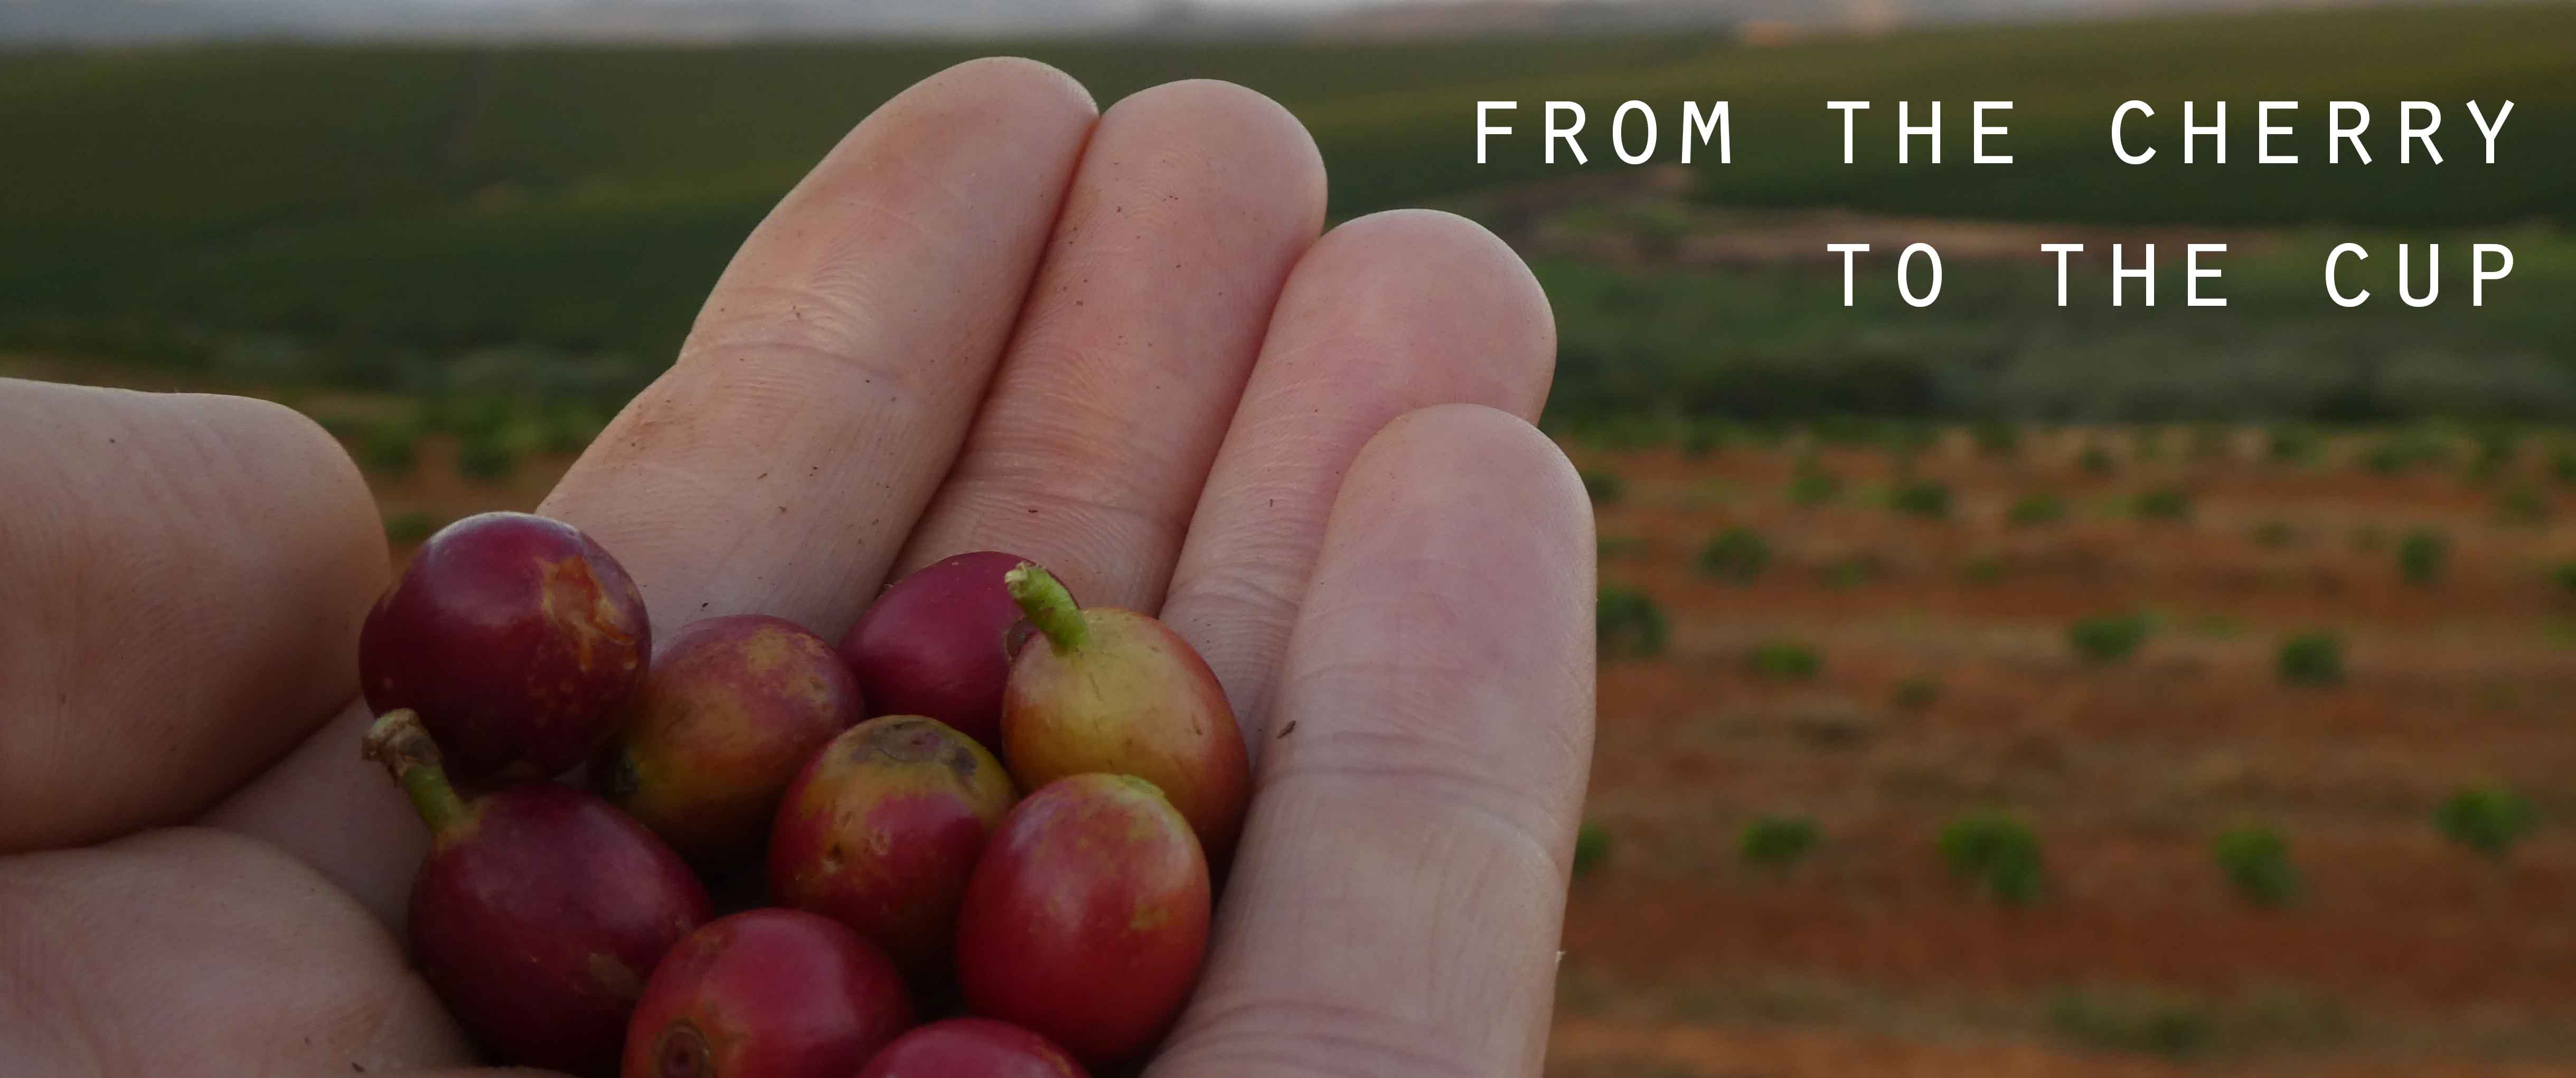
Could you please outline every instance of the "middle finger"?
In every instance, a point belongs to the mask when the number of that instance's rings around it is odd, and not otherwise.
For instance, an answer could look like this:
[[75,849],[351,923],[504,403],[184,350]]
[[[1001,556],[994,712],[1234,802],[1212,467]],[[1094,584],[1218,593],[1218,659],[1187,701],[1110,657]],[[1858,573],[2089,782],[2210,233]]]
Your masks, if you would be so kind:
[[1310,136],[1281,106],[1236,85],[1199,81],[1168,84],[1133,95],[1106,112],[1096,128],[1009,351],[959,460],[898,560],[898,573],[974,548],[1012,551],[1050,565],[1086,603],[1151,611],[1158,605],[1197,496],[1234,410],[1288,271],[1318,233],[1324,206],[1324,169]]

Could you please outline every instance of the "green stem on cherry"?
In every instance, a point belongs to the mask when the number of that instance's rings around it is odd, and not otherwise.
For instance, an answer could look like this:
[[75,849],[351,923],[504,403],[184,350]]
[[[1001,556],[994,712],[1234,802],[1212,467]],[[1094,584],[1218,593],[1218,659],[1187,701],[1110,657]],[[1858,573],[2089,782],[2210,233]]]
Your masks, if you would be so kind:
[[434,834],[446,832],[465,816],[466,808],[444,771],[439,748],[421,723],[416,711],[398,708],[380,717],[368,730],[362,745],[362,755],[383,765],[405,791],[416,810]]
[[1069,591],[1045,569],[1033,563],[1024,562],[1004,575],[1006,589],[1031,622],[1058,653],[1077,651],[1086,640],[1088,629],[1082,613]]

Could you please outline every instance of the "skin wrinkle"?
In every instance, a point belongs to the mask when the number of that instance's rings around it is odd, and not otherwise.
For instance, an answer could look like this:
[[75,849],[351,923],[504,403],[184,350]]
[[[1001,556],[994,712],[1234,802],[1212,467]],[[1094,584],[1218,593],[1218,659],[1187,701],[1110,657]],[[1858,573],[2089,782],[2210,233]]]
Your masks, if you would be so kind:
[[[737,260],[738,270],[751,278],[721,285],[692,327],[691,340],[683,345],[684,358],[702,335],[709,343],[736,348],[746,343],[734,333],[777,334],[784,343],[810,343],[826,354],[847,352],[838,342],[902,336],[904,324],[922,319],[918,306],[887,310],[888,300],[909,294],[905,283],[918,266],[887,266],[877,256],[877,252],[911,246],[942,250],[942,238],[971,230],[976,220],[963,213],[937,227],[908,222],[898,232],[919,233],[912,245],[901,243],[897,237],[862,231],[802,257],[784,251],[767,256],[747,255]],[[942,269],[968,277],[972,288],[994,288],[1001,276],[980,265],[955,263]],[[955,331],[981,321],[969,312],[948,310],[949,317],[939,329]]]
[[[1061,568],[1056,573],[1086,605],[1135,609],[1143,604],[1125,594],[1134,590],[1132,583],[1092,570],[1091,566],[1115,564],[1136,549],[1153,550],[1152,540],[1137,540],[1129,533],[1153,531],[1161,526],[1152,510],[1093,497],[1053,492],[1044,506],[1032,506],[1028,497],[1013,497],[999,490],[987,490],[951,499],[943,508],[952,511],[965,534],[996,534],[1006,530],[1004,525],[1024,526],[1033,519],[1049,528],[1052,553],[1038,556]],[[1020,550],[1027,544],[995,543],[988,545]]]
[[[1377,634],[1400,646],[1410,645],[1422,635],[1441,634],[1482,644],[1483,654],[1457,655],[1454,649],[1444,649],[1445,657],[1434,660],[1425,655],[1423,662],[1437,662],[1430,672],[1451,674],[1467,681],[1511,663],[1556,661],[1558,657],[1541,647],[1521,647],[1481,631],[1472,614],[1455,609],[1427,612],[1421,598],[1394,592],[1409,581],[1373,581],[1379,592],[1355,586],[1348,597],[1326,609],[1327,613],[1366,624],[1372,616],[1394,620],[1391,630]],[[1399,667],[1401,662],[1363,653],[1333,664],[1354,663],[1366,670]],[[1479,582],[1506,594],[1521,587],[1520,580],[1488,579]]]
[[[255,468],[245,466],[237,447],[217,437],[200,423],[182,423],[171,427],[186,443],[183,460],[213,467],[213,483],[183,482],[163,468],[135,469],[130,474],[149,480],[159,503],[151,517],[167,542],[146,547],[126,570],[131,577],[149,580],[167,579],[198,571],[240,576],[259,567],[256,554],[237,545],[190,542],[187,535],[219,534],[224,513],[292,508],[270,504],[216,506],[208,501],[215,490],[257,497],[270,491]],[[186,599],[176,589],[148,588],[140,590],[141,605],[130,608],[126,625],[110,627],[114,637],[153,639],[190,631]],[[232,680],[229,693],[223,680],[211,683],[217,698],[207,702],[220,713],[237,715],[295,672],[272,662],[253,665],[254,676]],[[145,708],[140,741],[167,762],[183,758],[188,750],[169,735],[183,730],[185,707]],[[157,692],[186,683],[176,654],[164,652],[149,673],[126,683],[149,685]],[[119,643],[116,639],[95,639],[77,632],[66,636],[75,643],[73,664]],[[275,626],[235,621],[233,630],[257,633]],[[237,618],[257,618],[257,612],[244,611]]]
[[[1073,482],[1126,493],[1129,506],[1152,501],[1151,494],[1134,483],[1111,483],[1102,469],[1152,463],[1188,449],[1188,431],[1171,426],[1139,425],[1130,411],[1138,398],[1136,378],[1186,378],[1191,372],[1187,358],[1176,352],[1162,362],[1169,370],[1138,372],[1118,361],[1154,350],[1031,339],[1049,334],[1044,328],[1024,331],[1012,354],[1013,371],[1002,381],[1018,399],[1010,405],[1021,413],[1008,430],[981,430],[952,478],[975,484],[1052,492],[1054,487]],[[1063,335],[1078,338],[1082,335],[1069,329]]]
[[1061,442],[1049,438],[1047,447],[988,448],[974,474],[966,477],[977,485],[957,500],[985,507],[985,511],[1004,515],[1027,512],[1033,502],[1042,501],[1041,511],[1092,513],[1106,519],[1087,522],[1104,534],[1141,530],[1152,541],[1170,540],[1161,549],[1177,549],[1182,532],[1145,492],[1132,485],[1101,481],[1096,476],[1111,469],[1130,468],[1162,454],[1146,453],[1107,453],[1072,449],[1074,432],[1067,431]]
[[[16,897],[9,921],[42,923],[50,958],[10,957],[15,970],[36,969],[61,1010],[56,1036],[86,1043],[99,1073],[206,1073],[208,1060],[228,1060],[224,1072],[272,1073],[298,1059],[364,1063],[371,1068],[461,1062],[470,1057],[423,984],[404,970],[400,947],[354,904],[263,843],[212,830],[155,831],[99,847],[0,861],[0,903]],[[207,979],[183,975],[190,959],[225,958],[247,965],[240,974],[257,984],[282,986],[286,998],[270,1009],[231,978]],[[327,955],[336,964],[315,966],[312,955]]]
[[[987,212],[986,191],[967,183],[985,179],[970,166],[983,159],[987,145],[1022,145],[1008,130],[1023,121],[1044,119],[1025,107],[1047,95],[969,92],[981,75],[1002,67],[1014,68],[1013,78],[1035,76],[1055,83],[1054,92],[1070,89],[1091,112],[1089,94],[1061,72],[1023,61],[977,61],[947,70],[904,94],[911,108],[902,122],[864,123],[842,141],[775,207],[723,274],[707,308],[721,313],[733,305],[728,283],[772,282],[796,267],[760,264],[767,261],[804,261],[811,280],[846,285],[860,283],[834,277],[832,267],[852,270],[878,264],[873,255],[885,237],[852,238],[829,243],[830,256],[813,256],[818,230],[823,241],[864,234],[866,229],[847,227],[853,218],[902,225],[931,250],[952,248],[958,238],[977,235],[973,225]],[[768,226],[807,219],[835,221],[834,229]],[[974,137],[963,136],[959,129],[972,125],[1001,131]],[[933,208],[944,211],[942,226],[928,223]],[[860,292],[844,291],[844,299],[856,299]],[[809,257],[797,260],[786,257],[801,251]]]
[[[1324,950],[1304,956],[1310,970],[1293,982],[1229,982],[1209,1003],[1211,1014],[1193,1016],[1174,1064],[1196,1062],[1211,1074],[1235,1073],[1226,1063],[1241,1063],[1223,1036],[1202,1042],[1195,1028],[1225,1028],[1256,1017],[1267,1032],[1304,1051],[1319,1048],[1398,1048],[1397,1059],[1407,1061],[1449,1039],[1440,1034],[1462,1024],[1494,1033],[1513,1028],[1537,1001],[1524,991],[1514,1005],[1492,1008],[1478,998],[1480,991],[1512,980],[1508,965],[1490,952],[1494,933],[1478,925],[1447,933],[1448,951],[1414,952],[1424,961],[1389,967],[1388,956],[1408,954],[1405,940],[1378,937],[1340,938],[1351,928],[1401,931],[1399,926],[1494,912],[1494,895],[1545,889],[1559,878],[1546,863],[1517,862],[1538,877],[1536,888],[1518,887],[1492,870],[1515,865],[1502,848],[1463,842],[1452,829],[1427,826],[1391,831],[1376,825],[1384,810],[1331,814],[1303,825],[1325,829],[1336,880],[1402,879],[1405,885],[1383,889],[1409,898],[1394,916],[1346,884],[1305,904],[1303,913],[1317,922],[1323,931],[1300,930],[1296,938],[1320,942]],[[1341,1042],[1336,1035],[1359,1017],[1332,1002],[1340,989],[1362,983],[1381,986],[1373,1015],[1393,1034],[1385,1044],[1373,1037]],[[1507,906],[1492,928],[1499,931],[1533,914]],[[1324,1011],[1312,1029],[1297,1029],[1296,1015]],[[1348,805],[1309,792],[1320,806]],[[1336,818],[1350,826],[1334,830]]]
[[[79,1004],[75,990],[77,982],[56,971],[82,968],[83,963],[45,960],[51,950],[75,945],[83,937],[65,930],[64,919],[47,904],[64,890],[0,870],[0,1017],[8,1018],[0,1026],[9,1039],[0,1041],[6,1058],[68,1060],[65,1073],[112,1074],[104,1053],[111,1041],[99,1028],[114,1015]],[[33,1043],[37,1034],[44,1034],[55,1051],[42,1055]]]
[[[729,500],[752,501],[754,492],[742,489],[739,474],[726,478],[724,471],[740,472],[736,464],[743,449],[758,449],[776,459],[813,461],[808,474],[836,474],[867,466],[890,448],[878,434],[880,409],[864,399],[856,401],[849,425],[801,430],[787,422],[764,422],[764,417],[792,415],[800,407],[812,407],[818,397],[853,396],[847,384],[818,392],[782,379],[754,377],[736,379],[723,402],[701,412],[720,425],[749,425],[771,432],[770,438],[700,450],[692,462],[707,470],[704,486],[711,504],[721,505]],[[793,537],[797,532],[743,520],[730,539],[739,544],[765,537]],[[782,494],[782,506],[791,515],[817,513],[822,508],[810,501]],[[759,484],[772,472],[756,473],[749,482]]]
[[1430,1048],[1419,1025],[1390,1021],[1373,1012],[1338,1006],[1329,1001],[1277,995],[1247,996],[1217,1009],[1219,1028],[1235,1031],[1191,1043],[1182,1054],[1158,1063],[1148,1074],[1189,1067],[1204,1073],[1228,1073],[1245,1066],[1266,1064],[1288,1074],[1351,1073],[1329,1065],[1335,1059],[1364,1058],[1390,1065],[1367,1073],[1426,1078],[1491,1078],[1484,1071]]
[[1278,288],[1321,224],[1323,195],[1320,158],[1302,128],[1278,106],[1240,88],[1218,83],[1181,83],[1145,91],[1114,106],[1095,130],[1051,250],[966,450],[897,565],[908,570],[968,548],[1012,549],[1059,567],[1089,603],[1151,610],[1159,605],[1195,499],[1254,358]]
[[[1217,670],[1258,760],[1269,735],[1274,669],[1287,649],[1287,623],[1305,595],[1329,505],[1359,447],[1383,425],[1409,409],[1450,401],[1481,402],[1534,418],[1554,359],[1552,322],[1534,278],[1502,242],[1462,217],[1427,211],[1396,211],[1360,218],[1328,233],[1303,259],[1283,292],[1269,337],[1210,477],[1211,495],[1196,512],[1164,611]],[[1258,611],[1240,623],[1199,611],[1202,601]],[[1262,596],[1288,597],[1273,607]]]
[[[747,320],[694,330],[681,350],[674,369],[754,362],[798,372],[812,366],[826,369],[843,368],[842,377],[854,374],[858,383],[870,387],[887,405],[925,396],[937,401],[929,388],[947,380],[925,377],[971,362],[962,352],[943,353],[927,363],[914,356],[893,356],[888,348],[851,347],[846,341],[873,336],[859,329],[801,328],[793,324],[814,315],[788,315],[789,327],[776,326],[775,318]],[[720,366],[706,376],[726,385],[744,372]],[[792,309],[804,313],[812,308],[797,306]]]
[[894,377],[868,373],[858,378],[814,378],[817,366],[849,365],[872,371],[878,364],[854,359],[844,352],[797,347],[782,351],[747,352],[703,376],[676,381],[660,392],[654,404],[670,408],[686,418],[663,425],[667,431],[702,427],[748,427],[739,441],[705,447],[707,452],[732,452],[749,448],[777,451],[800,436],[826,442],[852,443],[875,436],[861,425],[795,424],[786,420],[815,411],[821,396],[845,398],[858,419],[877,413],[898,414],[920,404],[960,404],[962,392],[936,395],[902,392]]
[[[713,365],[707,381],[674,383],[636,410],[670,409],[689,418],[662,428],[661,439],[692,446],[683,459],[700,472],[693,486],[709,494],[700,501],[712,511],[751,501],[763,490],[777,492],[770,506],[731,516],[735,527],[712,542],[704,521],[720,512],[678,513],[658,496],[637,499],[634,511],[668,526],[645,528],[662,532],[668,561],[703,561],[714,553],[716,565],[781,564],[798,571],[776,574],[776,579],[829,582],[783,594],[774,580],[732,580],[729,568],[698,575],[692,592],[661,595],[647,584],[657,615],[685,619],[720,613],[754,611],[780,613],[836,635],[856,610],[832,615],[852,594],[864,594],[882,579],[891,549],[853,557],[843,536],[826,527],[794,525],[835,511],[821,499],[799,496],[796,476],[776,475],[774,484],[735,473],[746,458],[815,461],[807,476],[865,474],[879,460],[904,457],[907,448],[892,440],[906,414],[964,410],[963,392],[884,394],[875,363],[863,364],[864,377],[814,380],[810,365],[783,362],[774,354],[757,361]],[[937,475],[918,465],[879,487],[918,492],[874,502],[884,515],[907,517],[927,501]],[[698,436],[698,430],[751,430],[754,439],[730,442]],[[843,415],[841,423],[815,426],[788,417],[818,413]],[[804,352],[830,364],[853,352]],[[819,399],[845,399],[846,408],[818,407]],[[621,481],[649,490],[649,481],[627,475]],[[638,570],[639,579],[654,580],[670,575]],[[946,428],[962,432],[962,415]],[[858,354],[878,354],[890,349],[869,348]]]
[[[1454,680],[1454,689],[1471,692],[1492,680],[1488,672],[1559,659],[1566,641],[1532,641],[1491,632],[1463,611],[1464,600],[1445,596],[1514,596],[1526,592],[1547,593],[1574,581],[1533,588],[1532,581],[1480,568],[1475,560],[1456,554],[1407,557],[1400,548],[1384,553],[1356,551],[1352,560],[1371,567],[1366,579],[1338,590],[1344,600],[1317,608],[1319,618],[1388,627],[1380,634],[1405,652],[1392,659],[1386,647],[1354,648],[1351,656],[1314,665],[1304,677],[1322,682],[1327,690],[1352,671],[1383,671],[1390,681],[1405,679],[1419,687],[1422,673],[1436,673]],[[1438,534],[1448,513],[1434,510],[1389,529]],[[1474,540],[1461,536],[1448,547],[1454,550]],[[1505,601],[1503,607],[1525,609],[1530,603]],[[1476,653],[1460,653],[1459,647],[1482,645]],[[1437,649],[1422,648],[1425,640],[1437,640]]]
[[1366,752],[1356,751],[1346,756],[1299,762],[1299,770],[1266,780],[1263,789],[1293,789],[1314,784],[1326,791],[1349,787],[1364,791],[1416,786],[1425,788],[1426,796],[1405,799],[1421,802],[1406,819],[1427,820],[1454,814],[1494,824],[1500,837],[1553,865],[1566,862],[1554,849],[1562,842],[1544,822],[1566,810],[1518,787],[1478,773],[1471,765],[1443,765],[1422,761],[1395,763],[1373,760]]
[[[1189,1015],[1160,1074],[1294,1073],[1303,1069],[1395,1073],[1421,1070],[1415,1051],[1475,1075],[1536,1072],[1571,840],[1588,754],[1589,673],[1547,653],[1587,645],[1589,575],[1541,569],[1589,554],[1588,503],[1563,456],[1524,424],[1487,409],[1450,405],[1409,415],[1373,438],[1348,471],[1287,655],[1276,706],[1300,720],[1299,733],[1268,756],[1245,849],[1255,868],[1237,876],[1206,984],[1213,1013]],[[1238,992],[1291,1000],[1352,990],[1362,984],[1378,1013],[1413,1026],[1395,1047],[1325,1041],[1311,1050],[1267,1011],[1225,1011]],[[1292,1046],[1276,1057],[1243,1044]],[[1515,611],[1507,622],[1477,612]],[[1292,901],[1300,916],[1277,916]]]
[[[1294,544],[1282,539],[1245,548],[1245,561],[1227,570],[1209,573],[1192,597],[1192,607],[1187,613],[1163,618],[1185,640],[1224,641],[1218,648],[1199,646],[1201,657],[1217,670],[1243,664],[1222,662],[1244,656],[1283,654],[1290,631],[1288,622],[1301,597],[1280,589],[1288,574],[1258,571],[1250,567],[1265,558],[1289,559],[1296,551]],[[1243,677],[1230,684],[1219,678],[1257,762],[1260,746],[1269,736],[1263,721],[1269,710],[1267,701],[1254,698],[1270,689],[1268,678],[1257,684],[1243,684]]]

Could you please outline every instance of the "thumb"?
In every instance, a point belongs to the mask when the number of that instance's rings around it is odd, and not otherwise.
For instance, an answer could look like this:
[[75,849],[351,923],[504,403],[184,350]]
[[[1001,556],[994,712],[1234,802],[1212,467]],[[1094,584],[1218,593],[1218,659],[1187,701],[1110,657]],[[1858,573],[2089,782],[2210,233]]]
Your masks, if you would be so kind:
[[383,527],[365,485],[339,445],[312,422],[284,407],[243,398],[153,394],[0,379],[0,560],[0,852],[89,843],[194,814],[287,749],[355,691],[355,632],[388,573]]

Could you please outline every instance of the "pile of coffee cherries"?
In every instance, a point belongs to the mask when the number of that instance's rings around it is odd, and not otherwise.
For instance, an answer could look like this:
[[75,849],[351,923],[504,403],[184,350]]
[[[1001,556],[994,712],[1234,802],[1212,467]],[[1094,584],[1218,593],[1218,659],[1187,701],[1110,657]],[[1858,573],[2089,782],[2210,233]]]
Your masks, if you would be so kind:
[[1009,553],[966,553],[912,573],[880,593],[838,647],[794,622],[748,613],[699,619],[656,642],[639,589],[607,550],[573,527],[543,517],[500,512],[462,519],[430,538],[367,617],[359,647],[364,694],[377,717],[363,747],[403,788],[434,836],[409,900],[412,961],[469,1032],[499,1061],[624,1078],[1013,1078],[1132,1066],[1167,1032],[1200,974],[1212,912],[1210,864],[1226,864],[1249,798],[1246,752],[1220,684],[1194,649],[1156,619],[1130,611],[1081,608],[1047,570]]

